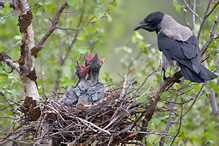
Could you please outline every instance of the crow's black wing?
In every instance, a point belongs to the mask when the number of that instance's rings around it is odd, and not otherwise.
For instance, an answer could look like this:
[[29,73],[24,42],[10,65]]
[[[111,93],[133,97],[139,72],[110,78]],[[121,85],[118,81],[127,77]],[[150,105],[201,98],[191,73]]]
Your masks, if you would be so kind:
[[200,70],[200,58],[201,54],[199,49],[197,40],[195,36],[193,35],[186,41],[179,41],[169,37],[162,32],[158,34],[158,44],[159,50],[163,52],[164,54],[168,59],[175,60],[180,64],[181,64],[191,70],[198,74],[199,74]]

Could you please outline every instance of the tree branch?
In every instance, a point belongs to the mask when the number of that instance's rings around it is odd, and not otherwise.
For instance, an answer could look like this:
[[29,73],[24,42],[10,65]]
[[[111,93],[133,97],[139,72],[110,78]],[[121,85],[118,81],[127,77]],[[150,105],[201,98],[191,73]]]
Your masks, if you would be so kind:
[[0,55],[0,61],[4,61],[7,65],[13,69],[14,69],[19,73],[20,73],[20,69],[19,65],[12,60],[11,59],[5,52],[1,52]]
[[66,1],[58,10],[54,19],[52,22],[52,26],[50,28],[43,37],[36,45],[35,48],[34,47],[31,51],[31,54],[36,56],[38,52],[42,50],[43,49],[43,45],[45,42],[53,32],[57,29],[56,25],[57,25],[62,12],[63,12],[63,11],[68,5]]
[[[173,122],[170,123],[174,124],[177,123],[182,117],[186,115],[193,106],[198,99],[201,95],[200,94],[205,84],[202,84],[202,85],[199,92],[197,94],[194,101],[192,103],[186,111]],[[200,96],[199,97],[199,95],[200,95]]]
[[[10,2],[9,4],[9,8],[10,7],[14,9],[15,9],[14,3]],[[7,2],[4,2],[0,1],[0,7],[1,5],[4,9],[4,7],[6,3]]]
[[[182,77],[182,73],[183,72],[179,71],[177,72],[172,76],[170,78],[169,76],[167,80],[161,83],[160,87],[156,93],[153,99],[153,101],[148,109],[146,114],[145,115],[145,120],[143,122],[142,126],[141,131],[147,131],[148,125],[155,111],[156,107],[157,104],[160,98],[159,94],[162,92],[164,92],[169,85],[174,84],[174,83],[180,81],[178,80]],[[137,136],[137,139],[142,139],[145,135],[142,134]]]
[[176,104],[175,103],[177,102],[178,96],[179,95],[177,95],[174,100],[174,104],[173,102],[172,106],[170,110],[172,110],[170,111],[168,121],[166,127],[160,140],[160,145],[163,146],[165,141],[165,138],[168,132],[171,125],[173,112],[171,111],[173,110]]
[[201,34],[201,32],[202,30],[205,22],[208,16],[207,15],[209,9],[211,4],[211,0],[209,0],[208,5],[205,12],[203,20],[201,23],[197,37],[198,42]]
[[219,16],[218,16],[215,21],[214,25],[211,31],[210,32],[210,40],[206,42],[204,46],[203,46],[201,50],[202,55],[203,57],[203,55],[209,47],[210,44],[215,40],[219,38],[219,33],[215,34],[216,28],[219,22]]
[[191,13],[192,11],[192,15],[193,14],[198,18],[200,23],[202,22],[202,20],[200,16],[190,8],[188,4],[187,4],[185,0],[181,0],[189,10]]
[[56,28],[58,29],[65,30],[73,30],[77,31],[81,30],[89,24],[91,23],[95,23],[105,16],[105,13],[106,15],[108,10],[106,10],[99,18],[93,21],[92,21],[95,17],[95,16],[90,19],[87,23],[82,26],[78,28],[65,27],[61,27],[57,26]]

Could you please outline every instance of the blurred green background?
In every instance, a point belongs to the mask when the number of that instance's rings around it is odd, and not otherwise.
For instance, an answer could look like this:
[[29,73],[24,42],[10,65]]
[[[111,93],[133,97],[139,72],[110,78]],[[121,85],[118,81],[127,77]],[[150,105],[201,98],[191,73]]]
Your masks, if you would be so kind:
[[[107,16],[98,21],[96,24],[90,24],[79,32],[76,43],[73,45],[69,55],[64,64],[60,66],[60,58],[64,57],[67,49],[71,44],[72,40],[77,32],[72,30],[62,31],[64,30],[56,30],[44,44],[44,49],[39,53],[35,63],[36,67],[40,95],[42,96],[42,70],[47,75],[45,80],[47,95],[50,96],[51,92],[55,90],[55,85],[59,80],[57,91],[62,93],[66,91],[66,88],[73,86],[77,80],[75,73],[76,57],[83,63],[88,50],[92,50],[93,55],[97,50],[100,58],[106,58],[100,73],[100,81],[106,84],[119,81],[132,69],[135,68],[128,77],[128,79],[136,78],[139,86],[147,76],[160,66],[161,54],[158,50],[157,45],[157,35],[153,32],[147,32],[143,30],[133,31],[134,26],[152,12],[159,11],[170,15],[177,21],[183,25],[186,25],[184,15],[189,24],[191,29],[193,29],[191,13],[182,6],[181,0],[178,0],[178,5],[181,5],[179,14],[173,4],[173,1],[177,2],[177,0],[119,0],[113,5],[108,5],[113,0],[85,0],[78,5],[76,1],[68,1],[73,2],[72,6],[66,10],[67,12],[63,14],[58,25],[62,27],[67,27],[78,28],[78,21],[81,16],[81,11],[85,9],[83,20],[80,24],[81,26],[87,23],[93,16],[97,16],[94,20],[100,17],[106,9],[110,9]],[[203,87],[202,96],[198,100],[188,114],[184,116],[183,125],[178,138],[175,144],[181,143],[195,145],[216,145],[217,140],[216,119],[212,114],[212,110],[209,100],[209,89],[215,90],[218,100],[218,91],[219,93],[218,81],[211,81],[210,87]],[[21,38],[17,22],[18,13],[0,22],[0,51],[5,51],[11,48],[8,54],[15,61],[19,58],[20,54],[19,49]],[[57,1],[53,0],[45,1],[30,1],[29,2],[32,7],[37,7],[39,2],[40,7],[33,9],[33,24],[35,35],[35,42],[37,43],[51,26],[49,19],[53,19],[57,10]],[[17,100],[24,99],[24,95],[21,82],[18,75],[15,71],[11,74],[4,73],[3,68],[10,72],[10,68],[1,62],[0,67],[0,91],[12,99]],[[154,116],[149,126],[149,131],[163,132],[170,112],[159,113],[158,111]],[[144,93],[149,86],[152,85],[148,96],[152,97],[159,87],[162,81],[161,74],[161,69],[152,76],[147,81],[140,92]],[[210,16],[204,27],[200,42],[199,40],[200,48],[209,38],[209,33],[215,20],[219,13],[218,9]],[[193,84],[186,82],[190,86],[182,90],[192,89],[182,96],[183,100],[193,100],[200,89],[201,85]],[[198,0],[196,11],[203,18],[208,0]],[[0,99],[1,108],[5,110],[0,115],[13,115],[8,107],[9,105],[4,98]],[[9,16],[15,12],[8,7],[0,8],[0,18]],[[207,61],[210,70],[214,70],[218,66],[213,62],[219,55],[213,55]],[[0,127],[3,131],[7,131],[10,127],[8,119],[0,119]],[[148,139],[149,145],[158,145],[160,136],[151,135]],[[209,47],[209,53],[213,54],[214,49],[218,49],[218,40]],[[168,134],[176,134],[179,125],[178,123],[172,126]],[[166,75],[172,75],[176,70],[176,68],[169,68]],[[200,24],[196,18],[196,35]],[[179,85],[172,86],[173,91],[180,88]],[[172,100],[172,95],[172,91],[166,95]],[[165,106],[162,101],[158,106]],[[191,103],[191,102],[185,107],[185,111]],[[173,121],[178,117],[174,116]],[[179,98],[177,102],[182,102]],[[177,105],[178,110],[181,105]],[[179,110],[175,113],[180,114]],[[60,76],[56,75],[60,72]],[[167,97],[160,100],[165,100]],[[60,3],[65,2],[61,0]],[[217,33],[219,31],[217,26]]]

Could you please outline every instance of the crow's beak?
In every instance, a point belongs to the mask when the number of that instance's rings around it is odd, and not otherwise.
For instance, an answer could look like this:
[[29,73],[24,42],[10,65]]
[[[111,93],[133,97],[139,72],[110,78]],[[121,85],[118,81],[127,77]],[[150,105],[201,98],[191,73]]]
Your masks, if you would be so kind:
[[140,24],[137,24],[133,30],[133,31],[143,28],[147,28],[147,24],[143,21],[145,20],[142,21],[138,23]]

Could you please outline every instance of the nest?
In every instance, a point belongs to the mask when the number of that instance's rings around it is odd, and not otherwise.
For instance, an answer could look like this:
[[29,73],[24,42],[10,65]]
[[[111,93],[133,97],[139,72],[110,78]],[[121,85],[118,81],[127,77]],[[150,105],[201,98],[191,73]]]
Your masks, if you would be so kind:
[[131,98],[124,94],[122,97],[122,87],[113,90],[109,90],[105,93],[103,98],[92,106],[86,106],[82,105],[78,106],[73,105],[71,106],[67,106],[61,103],[56,100],[50,100],[44,107],[44,118],[48,128],[44,129],[45,136],[53,139],[57,144],[63,143],[80,144],[87,145],[85,144],[105,145],[113,142],[113,140],[119,136],[122,138],[128,138],[123,136],[127,135],[128,130],[130,134],[135,134],[129,131],[131,129],[136,129],[135,125],[137,124],[135,120],[136,120],[138,116],[137,114],[145,112],[145,103],[139,103],[135,98]]
[[[13,141],[25,144],[31,143],[32,144],[39,144],[46,139],[47,140],[51,140],[58,145],[62,144],[99,145],[115,145],[119,143],[124,143],[130,140],[136,140],[140,133],[146,135],[145,132],[141,132],[143,120],[148,107],[148,103],[139,103],[138,98],[141,95],[135,95],[136,89],[132,88],[132,85],[136,83],[131,81],[128,87],[122,86],[123,81],[115,85],[104,93],[104,97],[93,105],[86,106],[81,104],[79,107],[78,105],[66,106],[60,99],[62,98],[58,94],[54,94],[45,100],[38,106],[34,107],[35,103],[29,99],[30,97],[26,98],[23,105],[19,108],[23,113],[16,112],[20,119],[18,120],[19,126],[13,131],[9,132],[10,134],[6,135],[4,143],[13,139]],[[40,115],[37,121],[36,119],[36,115]],[[13,136],[14,138],[9,138]]]

